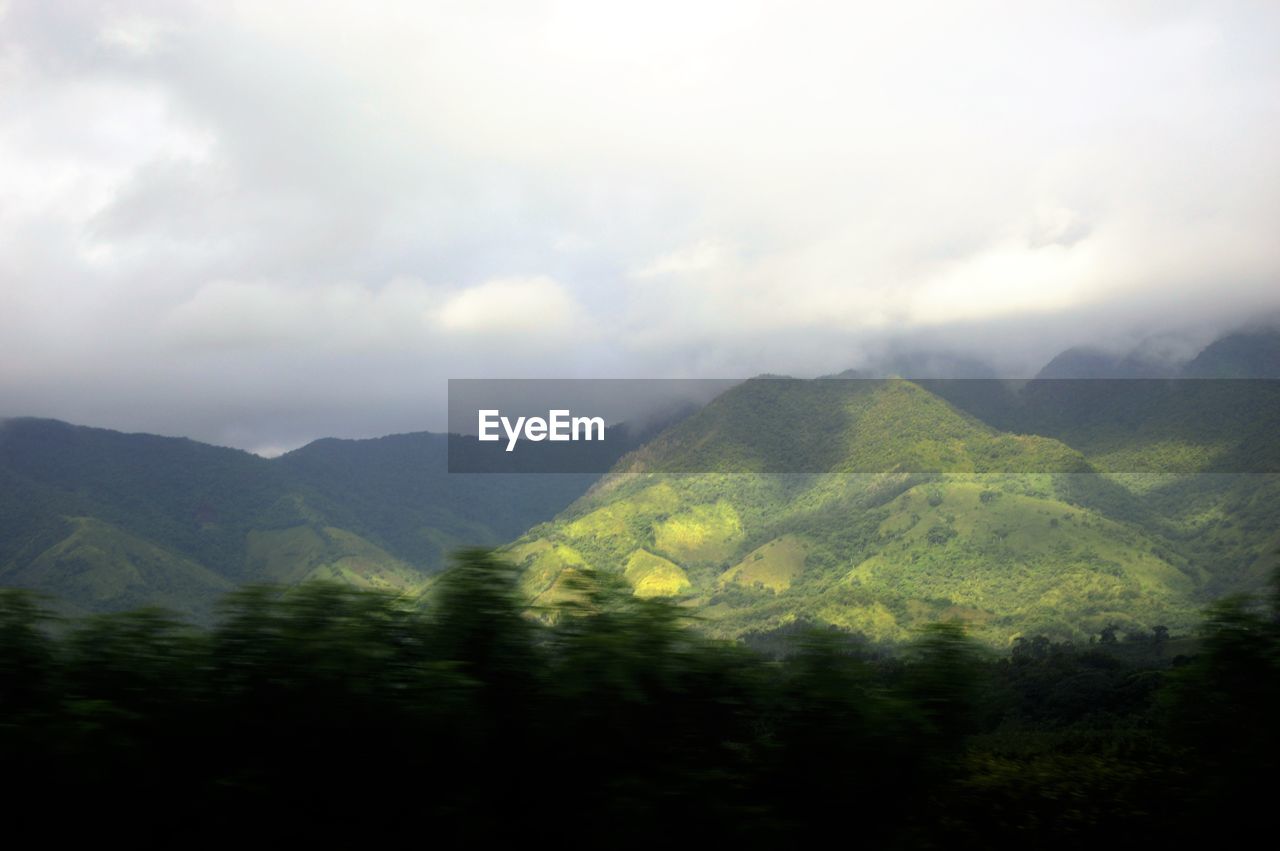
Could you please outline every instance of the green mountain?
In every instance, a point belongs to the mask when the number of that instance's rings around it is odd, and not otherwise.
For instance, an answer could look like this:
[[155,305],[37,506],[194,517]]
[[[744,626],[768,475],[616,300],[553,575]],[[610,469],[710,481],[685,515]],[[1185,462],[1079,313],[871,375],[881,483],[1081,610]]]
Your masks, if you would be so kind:
[[1093,379],[1174,377],[1178,372],[1177,366],[1146,356],[1140,350],[1121,355],[1090,347],[1075,347],[1060,353],[1041,369],[1036,377],[1040,379]]
[[1280,378],[1280,331],[1274,330],[1238,331],[1213,342],[1184,367],[1184,374],[1188,377],[1201,378]]
[[[523,566],[525,589],[540,603],[551,605],[571,594],[571,577],[584,570],[622,574],[639,595],[673,597],[692,608],[712,633],[738,637],[809,620],[859,631],[877,639],[899,640],[932,620],[961,620],[993,644],[1034,632],[1083,641],[1112,625],[1124,630],[1187,629],[1208,597],[1259,581],[1278,541],[1268,515],[1280,502],[1273,476],[1124,474],[1125,454],[1097,434],[1090,406],[1066,405],[1050,391],[1089,392],[1089,388],[938,381],[967,400],[969,411],[918,383],[901,380],[796,382],[762,379],[743,383],[617,464],[615,470],[551,522],[538,527],[509,547],[509,557]],[[1198,439],[1224,441],[1242,418],[1224,413],[1215,425],[1192,430]],[[1055,425],[1054,429],[1003,429],[990,422],[1001,418]],[[1219,455],[1197,448],[1190,456],[1207,464]],[[1176,399],[1157,411],[1169,417],[1183,411]],[[1117,416],[1125,394],[1109,389],[1111,399]]]
[[[1126,379],[1149,378],[1229,378],[1280,379],[1280,330],[1264,327],[1233,332],[1214,341],[1188,361],[1181,362],[1170,355],[1167,339],[1149,338],[1128,352],[1112,352],[1094,347],[1074,347],[1057,354],[1035,376],[1039,379]],[[922,371],[900,371],[900,375],[943,377]],[[974,375],[955,377],[988,377]]]
[[[0,584],[46,591],[68,612],[98,612],[156,604],[204,619],[227,590],[254,580],[295,584],[315,577],[412,594],[425,590],[458,546],[502,545],[523,568],[525,589],[542,605],[564,600],[578,571],[615,571],[641,596],[678,598],[715,634],[741,636],[812,620],[896,640],[931,620],[960,619],[994,644],[1031,632],[1082,640],[1103,630],[1189,627],[1202,604],[1223,594],[1257,589],[1275,562],[1280,486],[1280,381],[1139,379],[1158,346],[1108,360],[1070,351],[1030,382],[989,379],[981,365],[939,355],[899,356],[902,365],[969,379],[861,380],[857,373],[811,382],[765,378],[742,383],[698,411],[590,448],[608,454],[609,474],[447,474],[448,435],[417,433],[367,440],[320,440],[274,460],[182,439],[122,433],[39,419],[0,420]],[[1249,332],[1227,336],[1175,371],[1180,375],[1259,379],[1273,375],[1276,332]],[[1110,376],[1088,381],[1053,378],[1082,371]],[[500,470],[505,453],[480,458]]]
[[497,545],[554,514],[587,489],[594,475],[447,475],[447,436],[422,432],[370,440],[320,440],[274,460],[187,440],[82,427],[51,420],[13,419],[0,422],[0,585],[32,588],[52,595],[69,611],[104,611],[156,604],[203,618],[224,592],[247,581],[296,583],[313,578],[337,579],[357,586],[417,593],[445,563],[449,552],[461,545]]

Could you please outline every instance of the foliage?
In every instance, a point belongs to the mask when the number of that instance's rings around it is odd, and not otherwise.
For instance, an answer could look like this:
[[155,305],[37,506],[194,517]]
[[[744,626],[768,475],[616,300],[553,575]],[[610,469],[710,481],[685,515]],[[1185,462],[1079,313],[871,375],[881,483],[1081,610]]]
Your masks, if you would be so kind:
[[50,421],[16,419],[0,424],[0,584],[52,593],[64,615],[159,605],[208,623],[218,597],[247,581],[293,584],[319,579],[410,595],[427,593],[446,552],[465,544],[493,545],[510,540],[509,556],[522,567],[521,588],[549,607],[565,599],[568,579],[585,570],[627,575],[637,594],[672,596],[702,612],[704,630],[722,638],[775,629],[801,618],[900,642],[932,620],[960,621],[979,639],[998,648],[1028,633],[1082,642],[1114,625],[1123,632],[1191,629],[1200,606],[1223,595],[1257,590],[1274,560],[1280,475],[1238,472],[1274,469],[1280,393],[1271,381],[953,381],[760,379],[742,383],[625,457],[599,482],[585,475],[447,475],[443,435],[400,435],[369,441],[322,440],[273,460],[187,441],[78,428]]
[[[1112,624],[1136,633],[1162,624],[1182,634],[1193,626],[1200,605],[1225,591],[1256,588],[1276,538],[1267,517],[1280,502],[1280,477],[1203,473],[1179,475],[1111,472],[1057,439],[1002,433],[982,418],[1062,436],[1116,464],[1125,452],[1151,466],[1174,462],[1162,455],[1171,440],[1195,446],[1198,459],[1231,434],[1240,417],[1225,415],[1212,427],[1191,427],[1191,412],[1210,390],[1169,395],[1155,386],[1131,400],[1116,387],[1031,386],[1014,402],[1002,382],[955,382],[758,380],[738,386],[634,454],[554,521],[536,528],[509,549],[533,593],[555,589],[564,570],[628,571],[638,553],[654,553],[683,571],[690,584],[678,593],[704,613],[703,628],[725,638],[776,628],[796,619],[824,622],[886,640],[905,641],[915,628],[935,620],[963,621],[976,637],[1002,648],[1019,635],[1042,633],[1059,640],[1088,641]],[[1155,432],[1136,438],[1123,430],[1146,403],[1162,405]],[[1076,421],[1084,402],[1110,405],[1113,414]],[[970,387],[967,413],[938,394]],[[1068,404],[1053,393],[1085,395]]]
[[325,439],[273,459],[187,440],[79,427],[51,420],[13,419],[0,422],[0,585],[36,589],[55,596],[62,611],[73,614],[162,606],[208,622],[215,602],[230,589],[245,582],[299,583],[311,579],[329,579],[361,587],[408,593],[419,593],[446,563],[446,553],[464,544],[491,545],[508,541],[552,515],[582,493],[595,477],[584,475],[448,475],[445,435],[422,433],[359,441]]
[[901,653],[887,654],[839,630],[802,624],[780,634],[774,657],[708,639],[689,625],[689,610],[662,600],[636,598],[622,579],[610,573],[575,573],[561,617],[548,627],[529,617],[513,568],[482,550],[463,551],[424,610],[393,596],[329,584],[247,588],[225,598],[215,627],[193,630],[152,609],[58,624],[24,591],[0,594],[0,745],[10,829],[48,825],[49,812],[75,812],[74,827],[91,829],[144,806],[148,815],[130,828],[155,837],[201,824],[201,835],[229,841],[247,829],[287,832],[292,839],[372,841],[391,836],[407,820],[429,827],[434,844],[450,846],[526,840],[534,829],[554,831],[573,841],[633,846],[672,841],[789,846],[850,828],[873,847],[1116,847],[1143,841],[1209,841],[1224,830],[1263,823],[1280,740],[1269,732],[1279,704],[1277,601],[1234,601],[1211,612],[1195,656],[1172,655],[1166,637],[1149,634],[1119,642],[1108,652],[1030,637],[1002,656],[983,651],[955,623],[929,627]]

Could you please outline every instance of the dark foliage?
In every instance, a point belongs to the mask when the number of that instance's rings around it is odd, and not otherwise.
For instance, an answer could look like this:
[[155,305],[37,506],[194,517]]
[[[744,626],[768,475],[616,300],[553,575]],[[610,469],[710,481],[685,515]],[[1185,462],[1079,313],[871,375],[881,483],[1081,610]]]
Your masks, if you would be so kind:
[[196,631],[152,610],[56,624],[29,594],[0,593],[0,752],[9,825],[63,835],[81,830],[165,843],[255,837],[377,840],[408,833],[427,846],[487,846],[500,841],[633,846],[666,843],[790,847],[812,838],[836,836],[866,847],[1091,848],[1218,838],[1264,820],[1280,742],[1271,727],[1280,709],[1280,636],[1276,600],[1226,602],[1211,611],[1195,658],[1170,657],[1167,631],[1079,649],[1032,636],[999,658],[977,648],[954,625],[931,628],[902,653],[887,654],[836,630],[797,627],[767,643],[774,656],[700,637],[676,605],[635,598],[605,576],[579,575],[553,627],[527,617],[511,568],[482,550],[464,552],[425,612],[390,597],[328,585],[247,588],[226,599],[216,627]]

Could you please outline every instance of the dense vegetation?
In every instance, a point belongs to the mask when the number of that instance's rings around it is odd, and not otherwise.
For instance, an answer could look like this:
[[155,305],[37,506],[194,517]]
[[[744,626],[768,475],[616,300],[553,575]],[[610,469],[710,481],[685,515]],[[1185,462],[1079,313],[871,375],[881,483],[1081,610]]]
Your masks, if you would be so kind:
[[[686,410],[590,447],[587,469],[600,470],[632,446],[610,473],[449,475],[446,436],[418,433],[363,441],[321,440],[272,460],[185,440],[119,433],[30,418],[0,422],[0,585],[48,592],[62,614],[85,614],[158,605],[207,624],[218,598],[246,582],[292,585],[317,579],[406,594],[423,593],[456,546],[511,544],[507,553],[524,568],[523,589],[553,604],[576,573],[593,569],[622,576],[639,596],[673,598],[698,612],[708,633],[730,638],[810,620],[896,642],[933,620],[963,621],[972,635],[1000,648],[1022,634],[1083,642],[1107,629],[1138,633],[1164,626],[1179,634],[1193,628],[1201,606],[1221,596],[1261,588],[1280,542],[1273,523],[1280,503],[1280,382],[1273,380],[1280,333],[1227,335],[1175,371],[1141,358],[1067,352],[1039,380],[755,380],[739,384],[690,416]],[[535,470],[582,449],[558,443],[559,452],[528,456]],[[473,457],[484,470],[508,456],[501,446]],[[973,364],[954,363],[954,375],[990,375]],[[1147,374],[1182,375],[1186,380],[1116,378]],[[931,364],[899,358],[907,372]]]
[[997,381],[821,380],[760,379],[740,384],[633,454],[552,522],[535,528],[507,550],[525,569],[525,589],[548,603],[558,598],[564,578],[585,569],[619,572],[642,594],[667,594],[699,610],[709,631],[728,638],[805,619],[860,632],[880,640],[901,640],[919,625],[939,620],[962,620],[982,639],[1001,647],[1019,635],[1043,633],[1057,640],[1086,641],[1109,627],[1141,633],[1162,625],[1180,633],[1193,627],[1200,606],[1224,594],[1255,590],[1264,582],[1278,541],[1272,521],[1280,501],[1277,425],[1280,420],[1280,384],[1256,381],[1035,381],[1019,386]]
[[0,420],[0,585],[31,588],[54,596],[65,612],[89,613],[158,605],[205,620],[222,594],[245,582],[295,583],[311,579],[331,579],[361,587],[410,593],[422,591],[431,575],[446,565],[447,552],[461,545],[492,545],[508,541],[567,505],[595,480],[592,475],[448,475],[445,434],[416,433],[362,441],[323,439],[273,460],[189,440],[80,427],[48,419]]
[[637,846],[658,841],[785,847],[825,835],[868,847],[1128,847],[1156,842],[1210,841],[1238,828],[1265,824],[1280,742],[1272,731],[1280,700],[1280,597],[1222,602],[1209,613],[1196,648],[1174,646],[1163,631],[1078,647],[1030,637],[1002,656],[981,650],[955,625],[930,626],[898,650],[872,646],[835,630],[793,627],[757,638],[761,651],[710,640],[686,626],[686,612],[661,600],[637,598],[603,575],[577,574],[551,627],[530,616],[511,567],[481,551],[469,551],[440,583],[425,610],[393,597],[331,584],[248,588],[227,597],[215,627],[193,630],[153,610],[58,623],[21,591],[0,595],[0,764],[4,764],[8,826],[97,831],[124,819],[134,839],[246,838],[245,830],[334,839],[347,829],[365,839],[408,832],[436,845],[479,845],[500,839]]

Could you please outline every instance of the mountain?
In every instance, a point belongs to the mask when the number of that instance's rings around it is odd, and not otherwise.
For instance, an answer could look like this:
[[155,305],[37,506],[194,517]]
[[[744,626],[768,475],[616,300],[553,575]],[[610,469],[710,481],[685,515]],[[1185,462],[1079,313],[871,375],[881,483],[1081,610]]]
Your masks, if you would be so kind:
[[1083,454],[1099,475],[1075,477],[1075,500],[1086,500],[1112,517],[1147,528],[1208,572],[1203,598],[1255,588],[1264,579],[1280,546],[1280,528],[1274,520],[1280,505],[1280,382],[1259,379],[1214,381],[1130,379],[1091,380],[1039,379],[1031,382],[934,382],[927,385],[954,405],[998,429],[1043,435],[1060,441]]
[[1213,342],[1186,365],[1183,372],[1186,377],[1199,378],[1280,378],[1280,330],[1256,330],[1236,332]]
[[1035,378],[1042,379],[1104,379],[1127,378],[1166,378],[1177,377],[1180,372],[1180,364],[1151,341],[1146,341],[1142,345],[1122,355],[1093,347],[1074,347],[1059,354],[1041,369]]
[[[1130,350],[1123,352],[1110,351],[1095,347],[1074,347],[1057,354],[1035,376],[1039,379],[1100,379],[1187,378],[1280,379],[1280,330],[1260,328],[1235,331],[1214,341],[1189,359],[1184,353],[1185,342],[1169,337],[1147,338]],[[921,377],[925,375],[903,372],[904,376]]]
[[[634,453],[551,522],[535,528],[508,548],[509,558],[522,566],[526,591],[539,603],[552,604],[569,596],[572,577],[585,571],[618,572],[640,595],[673,597],[696,612],[705,628],[722,636],[746,636],[808,621],[856,630],[878,639],[900,640],[931,620],[958,619],[993,644],[1034,632],[1082,641],[1114,624],[1124,629],[1189,628],[1207,598],[1261,581],[1278,541],[1268,513],[1280,504],[1274,476],[1130,474],[1115,456],[1091,459],[1102,444],[994,426],[980,404],[966,411],[937,393],[938,385],[973,389],[975,382],[847,381],[793,382],[764,379],[745,382]],[[1067,438],[1088,434],[1090,406],[1065,406],[1045,388],[1063,390],[1058,382],[1022,384],[976,382],[990,387],[974,397],[1007,396],[1001,414],[1052,425]],[[1241,420],[1225,415],[1212,422],[1213,439],[1227,439]],[[1170,417],[1185,411],[1172,401],[1159,411]]]
[[[0,584],[46,591],[68,612],[99,612],[156,604],[205,619],[224,592],[249,581],[296,583],[317,577],[411,594],[425,590],[452,550],[465,545],[502,545],[523,568],[525,589],[542,605],[564,599],[576,573],[614,571],[644,597],[675,597],[717,635],[748,636],[803,622],[827,623],[895,640],[933,619],[961,619],[994,644],[1034,631],[1081,641],[1107,627],[1189,626],[1202,604],[1223,594],[1257,589],[1280,551],[1280,381],[1233,379],[1268,376],[1278,347],[1276,332],[1248,331],[1223,337],[1174,371],[1190,378],[1229,375],[1226,381],[1138,378],[1142,364],[1173,363],[1162,340],[1114,357],[1071,349],[1029,382],[992,379],[983,365],[944,354],[896,354],[896,368],[955,378],[872,379],[854,371],[814,382],[765,377],[740,383],[700,409],[681,411],[644,429],[615,428],[616,439],[590,446],[590,469],[611,472],[449,474],[451,436],[424,432],[364,440],[322,439],[273,460],[189,440],[116,432],[39,419],[0,420]],[[531,444],[527,469],[559,469],[571,444]],[[501,469],[509,456],[496,444],[484,444],[468,469]]]
[[189,440],[82,427],[52,420],[12,419],[0,422],[0,585],[32,588],[54,595],[68,611],[102,611],[156,604],[203,618],[222,594],[243,582],[270,581],[294,583],[311,578],[331,578],[366,587],[417,593],[445,563],[449,552],[460,545],[494,545],[512,539],[570,503],[597,478],[591,475],[448,475],[446,435],[419,433],[364,440],[320,440],[273,460]]
[[1060,353],[1042,368],[1036,377],[1040,379],[1092,379],[1117,377],[1122,371],[1125,357],[1091,347],[1075,347]]

